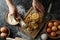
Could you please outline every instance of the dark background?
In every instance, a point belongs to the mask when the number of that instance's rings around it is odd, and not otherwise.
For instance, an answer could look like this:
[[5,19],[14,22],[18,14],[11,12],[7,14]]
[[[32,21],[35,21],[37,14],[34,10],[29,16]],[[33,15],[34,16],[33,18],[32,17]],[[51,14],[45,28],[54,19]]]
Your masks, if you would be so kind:
[[[8,13],[8,8],[6,4],[5,0],[0,0],[0,27],[4,26],[8,26],[6,27],[10,28],[11,32],[11,36],[9,36],[13,38],[16,37],[16,34],[19,30],[17,26],[12,26],[6,23],[5,19],[4,18],[7,11]],[[56,19],[56,20],[60,20],[60,0],[39,0],[43,5],[45,8],[46,13],[44,14],[47,14],[48,7],[50,2],[52,2],[53,5],[50,13],[49,13],[51,17],[51,20]],[[25,8],[26,12],[27,12],[32,5],[32,0],[13,0],[13,2],[17,7],[17,5],[21,5]],[[50,39],[50,38],[47,40],[60,40],[60,39]],[[42,32],[46,32],[43,30],[42,28]],[[12,30],[12,28],[13,28],[13,29]],[[37,40],[38,40],[38,39],[37,38]]]

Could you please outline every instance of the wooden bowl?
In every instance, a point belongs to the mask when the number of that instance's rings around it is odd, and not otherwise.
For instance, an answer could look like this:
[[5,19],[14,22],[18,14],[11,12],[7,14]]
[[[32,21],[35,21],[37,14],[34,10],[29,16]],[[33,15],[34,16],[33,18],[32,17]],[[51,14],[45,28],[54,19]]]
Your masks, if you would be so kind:
[[[9,37],[10,35],[10,29],[6,27],[5,26],[3,27],[7,28],[7,36],[5,37]],[[1,36],[0,35],[0,37],[1,37]]]
[[[15,25],[13,24],[10,24],[8,21],[8,13],[6,13],[5,18],[6,22],[11,25]],[[16,25],[18,24],[14,24]]]
[[9,37],[10,33],[10,32],[9,28],[5,27],[8,29],[8,33],[7,37]]
[[54,22],[55,21],[59,23],[60,23],[60,21],[56,20],[51,20],[47,22],[45,26],[46,28],[45,29],[46,33],[48,36],[49,37],[53,39],[57,39],[60,38],[60,35],[55,37],[52,37],[47,31],[47,27],[49,26],[47,26],[49,22]]

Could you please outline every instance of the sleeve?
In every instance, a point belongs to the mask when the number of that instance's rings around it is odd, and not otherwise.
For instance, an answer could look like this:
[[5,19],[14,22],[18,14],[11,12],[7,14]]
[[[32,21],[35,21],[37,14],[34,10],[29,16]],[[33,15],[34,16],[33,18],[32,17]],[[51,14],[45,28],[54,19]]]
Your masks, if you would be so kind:
[[44,6],[46,11],[48,10],[48,5],[49,7],[50,0],[39,0],[43,5]]

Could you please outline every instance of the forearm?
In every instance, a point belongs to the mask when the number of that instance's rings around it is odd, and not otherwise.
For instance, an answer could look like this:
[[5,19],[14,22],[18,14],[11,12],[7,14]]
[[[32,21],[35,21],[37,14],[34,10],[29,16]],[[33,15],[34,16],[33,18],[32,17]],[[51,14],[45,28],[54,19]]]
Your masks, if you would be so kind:
[[12,1],[13,0],[6,0],[6,2],[9,8],[9,12],[11,13],[15,13],[13,12],[17,10],[15,6]]

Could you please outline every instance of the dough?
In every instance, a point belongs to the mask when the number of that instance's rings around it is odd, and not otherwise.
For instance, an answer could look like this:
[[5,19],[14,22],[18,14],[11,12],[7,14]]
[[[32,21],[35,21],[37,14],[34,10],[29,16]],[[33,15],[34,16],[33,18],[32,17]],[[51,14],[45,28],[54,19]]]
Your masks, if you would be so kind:
[[9,14],[8,15],[8,23],[12,25],[15,25],[19,23],[20,22],[15,20],[13,15]]
[[38,28],[38,24],[34,22],[31,22],[31,26],[33,29],[37,29]]

